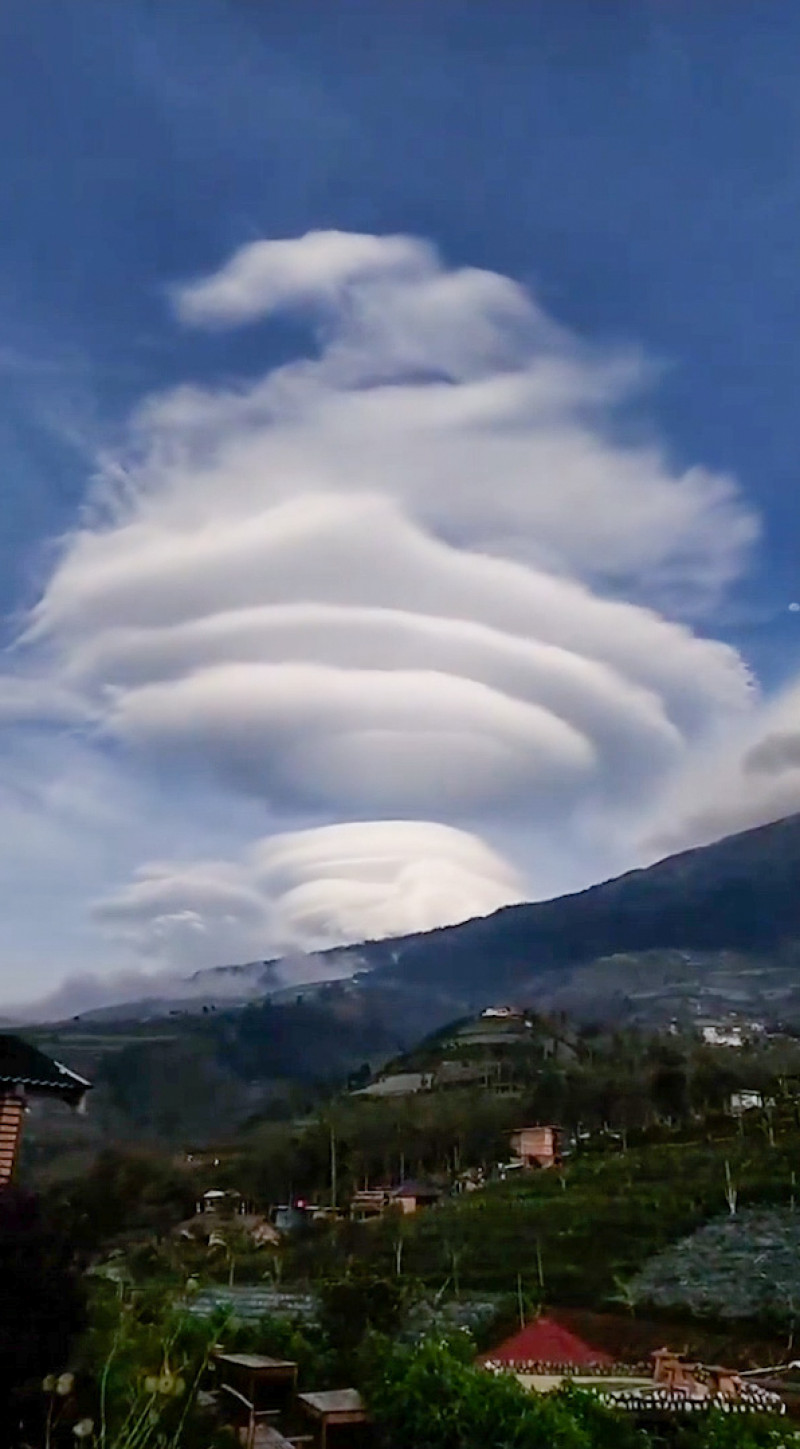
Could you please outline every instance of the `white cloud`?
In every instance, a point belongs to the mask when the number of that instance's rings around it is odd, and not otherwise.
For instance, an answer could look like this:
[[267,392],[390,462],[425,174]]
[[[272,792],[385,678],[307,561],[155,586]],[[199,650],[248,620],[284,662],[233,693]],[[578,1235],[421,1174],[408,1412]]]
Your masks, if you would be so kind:
[[423,242],[406,236],[385,237],[329,231],[311,232],[299,239],[257,242],[239,250],[219,272],[174,290],[176,310],[184,322],[201,326],[234,326],[253,321],[279,309],[331,302],[343,305],[343,290],[354,284],[365,283],[376,276],[418,280],[438,270],[434,251]]
[[423,930],[490,911],[523,898],[523,882],[513,866],[471,834],[432,822],[383,820],[379,822],[349,823],[281,834],[257,842],[237,861],[158,862],[142,867],[128,885],[95,905],[94,915],[101,925],[131,943],[159,965],[180,965],[186,969],[286,953],[313,952],[360,940]]
[[268,803],[355,813],[442,811],[447,818],[507,806],[510,799],[571,804],[577,794],[596,791],[610,795],[675,764],[691,738],[749,702],[748,678],[735,653],[643,608],[598,597],[579,581],[435,539],[404,514],[396,502],[374,495],[308,494],[240,519],[229,519],[226,497],[219,520],[194,530],[125,521],[111,533],[82,535],[60,569],[37,614],[36,628],[66,642],[64,673],[71,690],[83,689],[111,732],[131,743],[201,761],[230,783],[259,792]]
[[39,724],[47,720],[61,724],[87,724],[91,718],[85,699],[78,693],[62,687],[40,677],[29,677],[8,673],[0,676],[0,725],[4,726],[23,723]]
[[662,854],[704,843],[800,812],[800,683],[795,682],[748,721],[742,723],[725,742],[698,752],[690,761],[654,811],[648,838],[650,850]]
[[[655,810],[704,750],[720,751],[731,731],[748,730],[758,695],[736,651],[697,632],[697,623],[741,569],[758,524],[730,479],[699,467],[679,468],[656,439],[626,425],[650,372],[638,356],[587,347],[548,317],[525,288],[493,272],[445,267],[432,247],[412,238],[313,233],[297,240],[260,242],[242,249],[216,273],[172,290],[177,317],[193,326],[250,325],[291,308],[315,331],[311,355],[233,387],[183,387],[146,400],[133,419],[128,450],[104,462],[90,513],[69,536],[19,646],[27,678],[82,712],[90,742],[175,784],[191,774],[198,798],[208,782],[301,827],[339,821],[393,842],[401,860],[377,891],[362,874],[313,875],[275,896],[249,856],[146,867],[99,908],[98,926],[123,930],[162,962],[264,954],[256,942],[311,937],[310,921],[339,939],[403,928],[395,922],[444,919],[485,899],[481,874],[443,851],[427,896],[412,870],[420,817],[499,839],[511,820],[581,859],[592,840],[598,876],[625,851],[632,865]],[[531,851],[529,889],[552,877]]]

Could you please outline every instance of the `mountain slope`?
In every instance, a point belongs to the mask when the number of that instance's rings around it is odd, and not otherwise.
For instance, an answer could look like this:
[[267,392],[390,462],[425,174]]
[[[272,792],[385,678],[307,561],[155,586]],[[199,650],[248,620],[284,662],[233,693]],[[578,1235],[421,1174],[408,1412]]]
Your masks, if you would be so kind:
[[786,943],[800,940],[800,814],[681,854],[584,891],[546,902],[507,907],[491,916],[396,942],[356,948],[359,959],[408,983],[417,980],[479,993],[507,990],[537,975],[622,953],[657,951],[735,952],[763,956],[785,949]]

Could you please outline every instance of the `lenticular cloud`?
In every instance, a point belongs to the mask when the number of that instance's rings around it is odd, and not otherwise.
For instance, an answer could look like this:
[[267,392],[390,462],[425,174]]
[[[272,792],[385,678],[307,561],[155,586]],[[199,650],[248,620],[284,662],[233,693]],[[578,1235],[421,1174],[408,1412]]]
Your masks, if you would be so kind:
[[422,931],[492,911],[523,899],[522,877],[503,858],[470,833],[430,822],[385,820],[380,822],[350,823],[276,835],[256,843],[237,861],[155,862],[142,867],[127,887],[95,904],[95,918],[120,938],[134,945],[140,956],[164,966],[204,966],[248,956],[316,951],[363,940]]
[[[590,350],[550,319],[519,284],[491,272],[445,267],[431,246],[411,238],[314,234],[244,247],[215,274],[173,289],[175,316],[189,327],[262,326],[277,312],[292,311],[309,327],[309,355],[230,388],[183,387],[146,401],[133,420],[127,455],[106,462],[93,521],[71,535],[25,633],[32,662],[66,698],[82,701],[97,737],[182,774],[262,801],[266,810],[314,829],[352,820],[402,851],[399,820],[441,822],[471,832],[512,819],[579,840],[587,820],[612,834],[620,818],[637,817],[695,747],[751,708],[752,686],[736,653],[690,626],[736,574],[757,527],[730,480],[700,468],[676,472],[655,442],[633,446],[616,437],[615,416],[647,379],[640,359]],[[306,878],[289,892],[304,921],[333,920],[338,937],[393,932],[412,870],[412,928],[454,917],[447,881],[481,910],[480,872],[450,866],[426,894],[405,855],[403,886],[376,892],[365,852],[332,893],[310,836],[302,835]],[[136,880],[116,903],[160,920],[173,877],[168,870]],[[182,868],[177,912],[220,914],[199,878]],[[231,906],[249,941],[250,884]],[[270,896],[269,931],[281,911]]]

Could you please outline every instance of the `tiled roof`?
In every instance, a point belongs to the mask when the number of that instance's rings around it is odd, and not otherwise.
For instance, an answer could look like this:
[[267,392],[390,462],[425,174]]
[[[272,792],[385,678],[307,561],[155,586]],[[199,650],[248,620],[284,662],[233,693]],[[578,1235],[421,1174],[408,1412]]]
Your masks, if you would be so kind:
[[0,1039],[0,1089],[12,1086],[20,1086],[35,1092],[54,1093],[75,1104],[80,1101],[91,1085],[88,1081],[43,1053],[17,1036],[1,1034]]

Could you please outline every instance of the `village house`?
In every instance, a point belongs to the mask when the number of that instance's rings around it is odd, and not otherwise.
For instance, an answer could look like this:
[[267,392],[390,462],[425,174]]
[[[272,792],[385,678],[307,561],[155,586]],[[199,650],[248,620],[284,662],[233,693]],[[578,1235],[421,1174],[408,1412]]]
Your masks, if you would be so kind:
[[252,1206],[247,1204],[240,1193],[234,1189],[217,1189],[211,1188],[204,1193],[196,1205],[196,1212],[218,1216],[244,1215],[253,1211]]
[[0,1040],[0,1189],[12,1182],[19,1152],[24,1117],[30,1098],[43,1098],[61,1100],[76,1111],[84,1111],[86,1095],[91,1088],[90,1082],[14,1035],[1,1035]]
[[560,1165],[562,1159],[560,1130],[553,1125],[524,1127],[516,1130],[510,1136],[511,1150],[524,1169],[530,1170],[551,1168]]
[[409,1179],[389,1191],[389,1206],[400,1206],[405,1215],[412,1214],[423,1208],[433,1206],[439,1201],[442,1195],[441,1190],[433,1185]]
[[553,1387],[551,1381],[581,1370],[611,1367],[613,1358],[602,1350],[589,1344],[557,1320],[548,1316],[541,1316],[528,1323],[494,1349],[481,1355],[477,1361],[481,1365],[535,1378],[538,1371],[543,1379],[542,1385],[533,1383],[528,1386]]
[[482,1167],[470,1168],[459,1174],[453,1185],[452,1192],[457,1195],[482,1190],[486,1184],[485,1174]]
[[420,1209],[436,1205],[442,1196],[441,1190],[433,1185],[411,1180],[407,1180],[394,1187],[383,1187],[375,1189],[364,1189],[355,1193],[350,1201],[350,1217],[361,1222],[380,1217],[391,1208],[400,1208],[404,1215],[414,1214]]
[[706,1045],[721,1046],[737,1049],[765,1037],[765,1026],[761,1023],[728,1017],[720,1021],[701,1020],[698,1023],[703,1041]]

